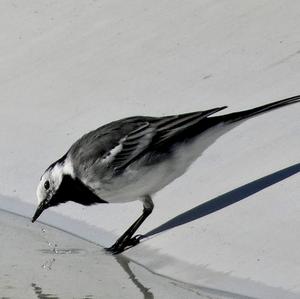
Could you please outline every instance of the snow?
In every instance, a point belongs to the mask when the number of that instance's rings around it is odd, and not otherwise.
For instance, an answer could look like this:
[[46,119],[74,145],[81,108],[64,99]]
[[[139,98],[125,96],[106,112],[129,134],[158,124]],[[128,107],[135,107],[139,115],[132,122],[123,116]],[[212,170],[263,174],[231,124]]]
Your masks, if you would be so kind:
[[[300,65],[299,16],[300,3],[296,0],[232,1],[135,1],[62,1],[4,1],[0,3],[0,64],[0,114],[1,162],[0,185],[1,198],[12,197],[24,203],[36,204],[36,187],[40,177],[49,164],[63,155],[73,142],[83,134],[110,121],[132,115],[166,115],[206,109],[228,105],[227,112],[244,109],[299,94]],[[280,298],[299,297],[300,285],[299,194],[300,104],[295,104],[250,120],[219,138],[193,165],[186,174],[157,194],[154,199],[154,212],[140,229],[139,233],[147,233],[183,213],[209,201],[207,214],[200,207],[192,222],[185,218],[186,223],[152,236],[140,245],[124,254],[160,274],[191,283],[262,298]],[[142,210],[141,202],[85,207],[70,203],[53,209],[56,213],[107,232],[105,239],[100,232],[96,241],[106,247],[133,222]],[[40,220],[51,223],[51,212],[45,212]],[[222,206],[231,198],[225,195],[231,191],[234,197],[233,204]],[[8,204],[3,199],[0,207]]]

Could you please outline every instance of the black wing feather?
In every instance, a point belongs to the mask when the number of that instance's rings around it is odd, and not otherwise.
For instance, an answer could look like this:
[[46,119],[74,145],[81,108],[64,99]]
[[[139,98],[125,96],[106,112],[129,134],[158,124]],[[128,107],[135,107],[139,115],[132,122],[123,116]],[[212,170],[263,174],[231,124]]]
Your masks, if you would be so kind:
[[115,156],[110,165],[117,171],[120,171],[126,168],[130,164],[135,161],[145,153],[149,147],[156,146],[168,141],[169,139],[198,124],[201,120],[206,118],[210,115],[226,108],[226,106],[204,111],[184,114],[164,117],[154,119],[151,121],[146,122],[138,128],[131,132],[126,136],[120,140],[119,144],[122,148]]

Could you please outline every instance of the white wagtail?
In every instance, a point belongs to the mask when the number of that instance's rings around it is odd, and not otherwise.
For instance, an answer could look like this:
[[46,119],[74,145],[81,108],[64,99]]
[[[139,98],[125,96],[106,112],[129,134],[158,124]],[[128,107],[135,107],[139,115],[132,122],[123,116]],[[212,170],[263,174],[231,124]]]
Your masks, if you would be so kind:
[[154,207],[151,196],[184,173],[193,162],[199,157],[202,152],[220,136],[234,127],[242,121],[258,114],[277,108],[300,101],[300,95],[247,110],[219,116],[210,116],[226,108],[225,106],[204,111],[160,117],[136,116],[114,121],[88,133],[75,142],[64,156],[49,166],[42,176],[37,189],[37,195],[39,204],[32,219],[33,223],[45,209],[69,201],[73,201],[85,205],[90,205],[100,203],[121,203],[136,200],[142,200],[144,209],[142,214],[111,247],[107,249],[113,253],[119,253],[128,247],[134,246],[139,242],[141,235],[133,236],[136,230],[151,213]]

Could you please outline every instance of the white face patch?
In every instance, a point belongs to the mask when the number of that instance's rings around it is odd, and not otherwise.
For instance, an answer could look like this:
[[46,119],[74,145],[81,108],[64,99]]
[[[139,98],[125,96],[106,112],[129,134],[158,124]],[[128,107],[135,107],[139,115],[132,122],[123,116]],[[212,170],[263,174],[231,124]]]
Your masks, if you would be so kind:
[[[37,192],[36,192],[39,205],[42,201],[43,201],[47,199],[49,200],[59,187],[61,183],[63,175],[64,165],[62,164],[57,163],[54,167],[46,171],[43,175],[37,188]],[[49,183],[49,187],[47,190],[45,187],[45,182],[48,181]]]
[[52,169],[50,172],[50,186],[54,187],[53,189],[57,190],[62,180],[64,166],[60,164],[56,164]]
[[46,193],[44,187],[44,182],[46,181],[42,179],[44,178],[42,178],[38,185],[36,192],[38,203],[39,205],[46,197]]
[[68,158],[67,158],[64,163],[63,168],[63,173],[69,175],[73,178],[75,178],[75,176],[73,166],[71,160]]
[[[36,192],[39,205],[42,201],[47,200],[51,200],[52,196],[56,193],[60,186],[64,175],[68,175],[72,177],[74,180],[75,176],[72,162],[69,156],[64,161],[60,161],[55,164],[50,168],[46,170],[41,179]],[[46,182],[46,187],[45,185]]]

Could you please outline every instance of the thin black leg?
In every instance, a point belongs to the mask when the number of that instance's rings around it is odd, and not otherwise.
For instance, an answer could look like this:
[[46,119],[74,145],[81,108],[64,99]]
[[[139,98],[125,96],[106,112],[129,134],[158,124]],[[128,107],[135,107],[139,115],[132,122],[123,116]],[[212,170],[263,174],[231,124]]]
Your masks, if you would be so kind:
[[130,246],[130,247],[134,246],[138,244],[140,239],[138,236],[132,238],[133,235],[140,226],[151,213],[153,209],[154,206],[152,200],[150,196],[146,196],[143,201],[143,212],[141,216],[128,228],[122,236],[118,238],[118,240],[110,247],[105,249],[108,251],[113,253],[114,254],[120,253],[125,250],[125,248]]

